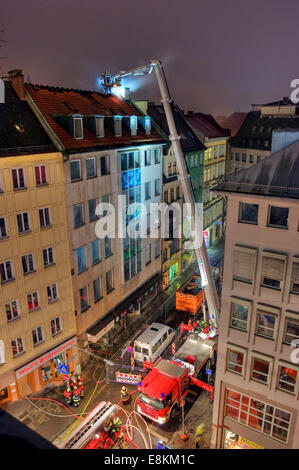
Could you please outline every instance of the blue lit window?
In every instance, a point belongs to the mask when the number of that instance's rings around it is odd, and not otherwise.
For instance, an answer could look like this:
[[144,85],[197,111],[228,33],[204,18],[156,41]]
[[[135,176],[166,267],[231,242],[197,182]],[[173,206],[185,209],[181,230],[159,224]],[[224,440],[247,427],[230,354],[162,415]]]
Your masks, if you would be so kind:
[[127,189],[128,187],[128,174],[129,173],[125,172],[121,174],[121,184],[122,190]]

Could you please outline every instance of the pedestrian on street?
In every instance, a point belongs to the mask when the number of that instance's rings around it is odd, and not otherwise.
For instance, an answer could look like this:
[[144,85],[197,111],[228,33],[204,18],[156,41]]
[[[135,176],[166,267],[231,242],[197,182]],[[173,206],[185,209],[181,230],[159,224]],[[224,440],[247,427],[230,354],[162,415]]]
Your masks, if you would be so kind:
[[80,402],[80,392],[79,388],[75,385],[73,388],[72,398],[73,404],[74,408],[75,407],[79,406]]

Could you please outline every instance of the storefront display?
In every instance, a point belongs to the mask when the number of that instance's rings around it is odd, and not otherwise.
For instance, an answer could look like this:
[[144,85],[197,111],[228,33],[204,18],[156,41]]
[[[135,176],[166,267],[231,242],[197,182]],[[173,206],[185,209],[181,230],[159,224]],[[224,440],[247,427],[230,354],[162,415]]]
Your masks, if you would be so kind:
[[228,430],[225,430],[224,445],[224,449],[264,449],[264,447],[238,435]]

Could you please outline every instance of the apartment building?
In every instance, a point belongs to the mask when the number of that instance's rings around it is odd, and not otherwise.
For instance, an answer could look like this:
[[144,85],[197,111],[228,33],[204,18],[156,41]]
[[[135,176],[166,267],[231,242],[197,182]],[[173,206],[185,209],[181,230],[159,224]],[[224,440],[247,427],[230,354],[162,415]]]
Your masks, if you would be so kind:
[[278,150],[278,148],[272,148],[273,131],[280,130],[278,131],[288,130],[293,131],[299,128],[299,106],[293,103],[287,96],[278,101],[264,104],[252,104],[252,109],[247,115],[236,135],[230,139],[230,149],[227,161],[227,169],[226,174],[232,174],[255,164],[267,157],[274,151]]
[[[62,156],[55,148],[31,111],[21,92],[19,97],[15,90],[18,84],[11,82],[16,71],[12,71],[5,83],[5,103],[0,104],[0,276],[1,280],[0,297],[0,404],[16,400],[24,395],[42,390],[48,383],[62,381],[62,366],[67,366],[70,371],[80,372],[80,366],[77,355],[76,344],[76,332],[67,228]],[[17,74],[22,81],[19,70]]]
[[223,198],[213,191],[213,187],[224,177],[228,147],[228,142],[230,131],[221,127],[211,115],[206,115],[202,113],[195,113],[189,110],[185,118],[198,137],[204,144],[206,148],[204,155],[203,182],[203,195],[202,200],[203,204],[203,220],[204,236],[205,242],[208,247],[221,238],[224,230],[225,214],[226,209]]
[[[169,130],[163,106],[149,103],[147,111],[153,120],[153,124],[157,130],[169,144],[164,147],[163,164],[163,201],[167,204],[178,205],[178,210],[170,222],[169,237],[162,239],[162,261],[163,289],[167,288],[195,257],[195,252],[188,239],[188,223],[186,219],[186,215],[183,210],[183,197],[181,185],[178,178],[176,158],[171,142],[169,140]],[[183,114],[177,106],[173,103],[172,110],[177,131],[181,138],[181,144],[193,189],[193,191],[196,202],[202,202],[203,184],[203,159],[205,147],[198,138],[185,120]]]
[[[158,292],[161,273],[160,248],[159,239],[149,236],[134,239],[127,237],[124,230],[133,219],[141,223],[140,208],[136,207],[134,213],[127,214],[129,204],[145,204],[148,209],[150,202],[160,202],[162,195],[162,137],[152,128],[150,117],[142,115],[131,103],[113,95],[104,95],[100,93],[35,85],[26,85],[26,98],[50,137],[64,155],[64,178],[72,278],[78,341],[82,348],[98,341],[110,346],[120,338],[127,314],[141,311],[142,307]],[[105,225],[104,220],[108,223],[100,235],[98,228]],[[120,207],[119,196],[126,201]],[[103,208],[98,207],[100,203],[104,204]],[[83,354],[82,360],[88,356]]]
[[260,448],[275,449],[298,448],[299,430],[298,412],[299,408],[299,371],[297,351],[299,335],[299,140],[252,166],[233,175],[214,189],[228,198],[226,240],[221,308],[211,448]]

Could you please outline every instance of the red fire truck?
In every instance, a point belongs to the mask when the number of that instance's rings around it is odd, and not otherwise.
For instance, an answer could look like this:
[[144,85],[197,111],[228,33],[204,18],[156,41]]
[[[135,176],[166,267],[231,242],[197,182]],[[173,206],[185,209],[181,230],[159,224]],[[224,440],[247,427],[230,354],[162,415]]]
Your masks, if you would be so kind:
[[206,373],[205,365],[210,358],[212,362],[215,362],[214,352],[217,346],[217,338],[203,339],[193,331],[171,360],[160,359],[154,364],[149,364],[145,363],[144,366],[151,369],[144,379],[138,385],[139,394],[137,398],[137,412],[160,424],[164,424],[176,414],[178,408],[183,406],[184,400],[189,391],[190,385],[196,385],[210,392],[211,400],[213,397],[213,385],[203,382],[202,377]]

